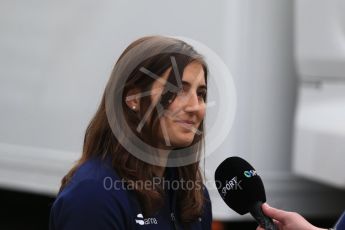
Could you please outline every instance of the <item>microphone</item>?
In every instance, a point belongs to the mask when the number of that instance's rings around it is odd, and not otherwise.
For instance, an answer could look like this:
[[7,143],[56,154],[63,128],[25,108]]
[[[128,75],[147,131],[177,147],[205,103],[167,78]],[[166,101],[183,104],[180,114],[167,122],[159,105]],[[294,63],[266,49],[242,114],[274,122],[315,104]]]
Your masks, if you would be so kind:
[[249,213],[253,216],[260,226],[267,230],[278,230],[278,228],[274,225],[273,220],[265,215],[261,209],[261,205],[266,202],[266,198],[264,186],[262,181],[256,170],[246,161],[239,157],[229,157],[218,166],[215,172],[215,182],[218,191],[225,203],[233,210],[239,214],[242,215]]

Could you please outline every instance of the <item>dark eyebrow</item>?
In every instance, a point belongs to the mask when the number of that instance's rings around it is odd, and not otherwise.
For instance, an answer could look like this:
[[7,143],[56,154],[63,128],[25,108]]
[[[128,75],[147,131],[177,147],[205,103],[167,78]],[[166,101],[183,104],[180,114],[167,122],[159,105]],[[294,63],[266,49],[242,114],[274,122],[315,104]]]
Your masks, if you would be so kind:
[[[187,85],[189,87],[192,85],[190,83],[186,81],[182,81],[183,86],[184,85]],[[199,87],[198,85],[198,90],[199,88],[206,89],[207,89],[207,86],[205,85],[200,85]]]

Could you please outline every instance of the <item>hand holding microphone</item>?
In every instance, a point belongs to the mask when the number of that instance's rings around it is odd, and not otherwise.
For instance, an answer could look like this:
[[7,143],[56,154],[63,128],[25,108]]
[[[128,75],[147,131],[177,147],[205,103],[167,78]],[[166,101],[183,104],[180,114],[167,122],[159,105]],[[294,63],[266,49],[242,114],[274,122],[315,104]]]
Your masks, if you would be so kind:
[[[262,204],[262,209],[265,215],[273,219],[274,219],[275,225],[278,226],[278,229],[281,230],[327,230],[320,228],[316,227],[311,224],[300,215],[297,213],[284,211],[279,209],[273,208],[266,204]],[[263,230],[265,229],[259,226],[256,230]]]
[[230,208],[241,215],[249,213],[253,216],[260,226],[267,230],[279,230],[274,224],[271,218],[265,215],[261,209],[261,205],[266,202],[265,190],[261,179],[254,168],[246,161],[239,157],[230,157],[223,161],[217,168],[215,174],[215,180],[218,191],[225,202]]
[[[314,226],[297,213],[285,211],[270,207],[269,205],[265,204],[266,200],[264,185],[260,177],[251,165],[240,157],[229,157],[218,166],[215,173],[215,179],[217,190],[226,204],[233,210],[241,215],[249,213],[253,216],[260,226],[255,230],[326,230]],[[337,230],[345,230],[345,210],[343,214],[339,219],[334,229]]]

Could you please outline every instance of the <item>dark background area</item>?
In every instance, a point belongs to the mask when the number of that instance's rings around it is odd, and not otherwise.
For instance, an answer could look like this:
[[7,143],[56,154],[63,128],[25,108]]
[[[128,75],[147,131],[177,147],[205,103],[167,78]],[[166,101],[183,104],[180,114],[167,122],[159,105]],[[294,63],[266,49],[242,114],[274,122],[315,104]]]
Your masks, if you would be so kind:
[[50,227],[48,225],[50,209],[54,201],[55,197],[43,196],[35,194],[13,191],[0,189],[0,194],[0,230],[41,230],[46,230]]
[[[54,201],[55,197],[47,196],[8,190],[0,189],[0,230],[45,230],[49,228],[49,217],[50,209]],[[240,229],[243,230],[256,230],[257,225],[254,221],[250,222],[242,222],[226,222],[223,229],[236,230]],[[327,228],[331,227],[336,221],[337,217],[333,218],[323,219],[314,219],[306,218],[312,223],[317,226]]]

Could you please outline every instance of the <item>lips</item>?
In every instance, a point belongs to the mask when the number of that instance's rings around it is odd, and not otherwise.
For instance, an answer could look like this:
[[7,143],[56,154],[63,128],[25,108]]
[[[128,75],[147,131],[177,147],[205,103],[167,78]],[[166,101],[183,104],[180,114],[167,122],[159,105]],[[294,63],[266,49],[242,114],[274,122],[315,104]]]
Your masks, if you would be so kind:
[[175,122],[180,125],[183,128],[189,132],[192,132],[195,128],[195,123],[194,121],[186,120],[179,120]]
[[193,125],[196,123],[194,121],[188,120],[180,120],[176,121],[179,123],[190,124],[188,125]]

